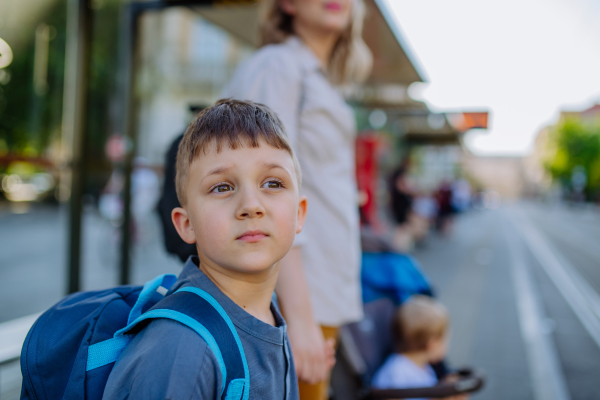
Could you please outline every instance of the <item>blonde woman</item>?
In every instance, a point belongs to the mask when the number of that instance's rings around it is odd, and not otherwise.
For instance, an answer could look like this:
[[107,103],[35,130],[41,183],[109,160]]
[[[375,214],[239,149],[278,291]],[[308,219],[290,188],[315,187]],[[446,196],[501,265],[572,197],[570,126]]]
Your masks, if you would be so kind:
[[334,361],[333,345],[340,325],[361,319],[359,216],[358,212],[354,154],[355,124],[353,113],[335,86],[361,81],[369,74],[371,63],[371,55],[361,36],[364,7],[361,0],[263,0],[260,31],[261,49],[239,67],[223,96],[259,102],[272,108],[280,117],[300,161],[303,175],[302,193],[308,197],[309,209],[304,231],[297,237],[294,247],[282,262],[276,292],[288,325],[288,330],[300,384],[301,399],[321,400],[327,397],[329,373]]

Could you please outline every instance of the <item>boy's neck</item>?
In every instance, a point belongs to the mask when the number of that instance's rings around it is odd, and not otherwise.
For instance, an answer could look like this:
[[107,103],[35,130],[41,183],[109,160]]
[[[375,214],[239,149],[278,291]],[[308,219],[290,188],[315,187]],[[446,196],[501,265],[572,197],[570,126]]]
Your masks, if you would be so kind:
[[276,322],[270,307],[279,269],[279,263],[263,273],[259,274],[253,274],[249,280],[249,274],[237,273],[217,267],[218,268],[209,267],[201,261],[199,268],[221,291],[235,303],[257,319],[270,325],[275,326]]
[[409,352],[405,353],[400,353],[404,356],[408,358],[416,365],[421,368],[425,368],[429,363],[429,358],[427,352]]

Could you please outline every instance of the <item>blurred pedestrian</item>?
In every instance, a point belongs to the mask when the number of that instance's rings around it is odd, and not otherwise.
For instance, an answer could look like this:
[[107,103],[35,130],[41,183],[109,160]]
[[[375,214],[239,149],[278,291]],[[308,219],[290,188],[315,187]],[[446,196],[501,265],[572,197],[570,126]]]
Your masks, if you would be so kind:
[[[145,224],[155,208],[159,198],[160,192],[160,184],[158,176],[146,159],[142,157],[136,157],[134,161],[134,168],[132,172],[132,181],[131,188],[133,217],[136,223],[140,223]],[[121,197],[121,193],[124,187],[124,177],[121,169],[114,169],[106,185],[101,192],[99,199],[99,212],[106,219],[115,223],[123,217],[123,203]]]
[[413,197],[408,185],[406,178],[406,168],[402,166],[397,169],[392,175],[390,181],[390,194],[391,208],[395,221],[398,225],[402,225],[408,222],[409,215],[412,208]]
[[437,207],[437,203],[433,196],[424,191],[420,193],[417,193],[413,199],[412,216],[410,221],[415,245],[423,244],[427,238],[431,227],[436,217],[438,211]]
[[436,193],[436,198],[438,205],[438,212],[436,222],[436,228],[438,232],[445,235],[449,233],[451,228],[452,218],[454,211],[452,204],[452,191],[450,183],[444,180],[441,183]]
[[336,85],[359,81],[369,75],[371,56],[361,36],[364,8],[362,0],[263,0],[261,10],[260,39],[262,48],[238,68],[232,80],[224,92],[224,96],[264,103],[275,111],[283,122],[293,148],[297,152],[304,175],[301,193],[309,198],[310,205],[304,230],[296,239],[294,247],[282,262],[276,292],[286,320],[300,384],[301,399],[321,400],[327,398],[329,373],[334,361],[332,349],[340,325],[362,318],[362,306],[360,288],[360,240],[354,153],[355,125],[352,109],[346,104]]
[[457,213],[465,212],[471,205],[471,185],[466,179],[462,178],[454,181],[451,186],[452,196],[451,202],[454,209]]
[[394,231],[394,243],[397,250],[404,253],[409,251],[412,247],[413,241],[411,227],[409,221],[412,212],[413,196],[408,184],[406,175],[407,173],[407,163],[403,163],[403,165],[399,167],[392,173],[389,184],[390,200],[391,211],[396,225]]

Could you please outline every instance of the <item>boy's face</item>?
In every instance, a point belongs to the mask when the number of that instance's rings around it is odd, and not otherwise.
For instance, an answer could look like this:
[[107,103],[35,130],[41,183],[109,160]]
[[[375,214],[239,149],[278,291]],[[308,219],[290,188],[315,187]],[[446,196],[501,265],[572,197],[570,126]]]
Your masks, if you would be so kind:
[[225,146],[217,153],[214,146],[191,163],[188,173],[186,191],[187,203],[185,207],[174,209],[172,215],[173,221],[182,239],[188,243],[197,243],[200,260],[205,267],[218,269],[224,272],[258,273],[269,269],[285,256],[293,244],[295,234],[301,231],[306,211],[306,198],[299,198],[299,190],[293,160],[287,151],[274,148],[262,140],[258,148],[244,147],[233,150]]

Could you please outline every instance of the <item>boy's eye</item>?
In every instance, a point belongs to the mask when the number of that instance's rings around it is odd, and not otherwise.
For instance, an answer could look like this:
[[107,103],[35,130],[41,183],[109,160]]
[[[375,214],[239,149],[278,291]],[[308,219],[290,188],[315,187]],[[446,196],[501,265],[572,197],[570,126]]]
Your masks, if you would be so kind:
[[219,185],[213,188],[212,191],[212,192],[221,193],[229,192],[229,191],[233,190],[232,186],[228,184],[219,184]]
[[266,182],[265,182],[262,187],[265,188],[274,189],[278,189],[283,187],[282,183],[276,180],[271,180]]

